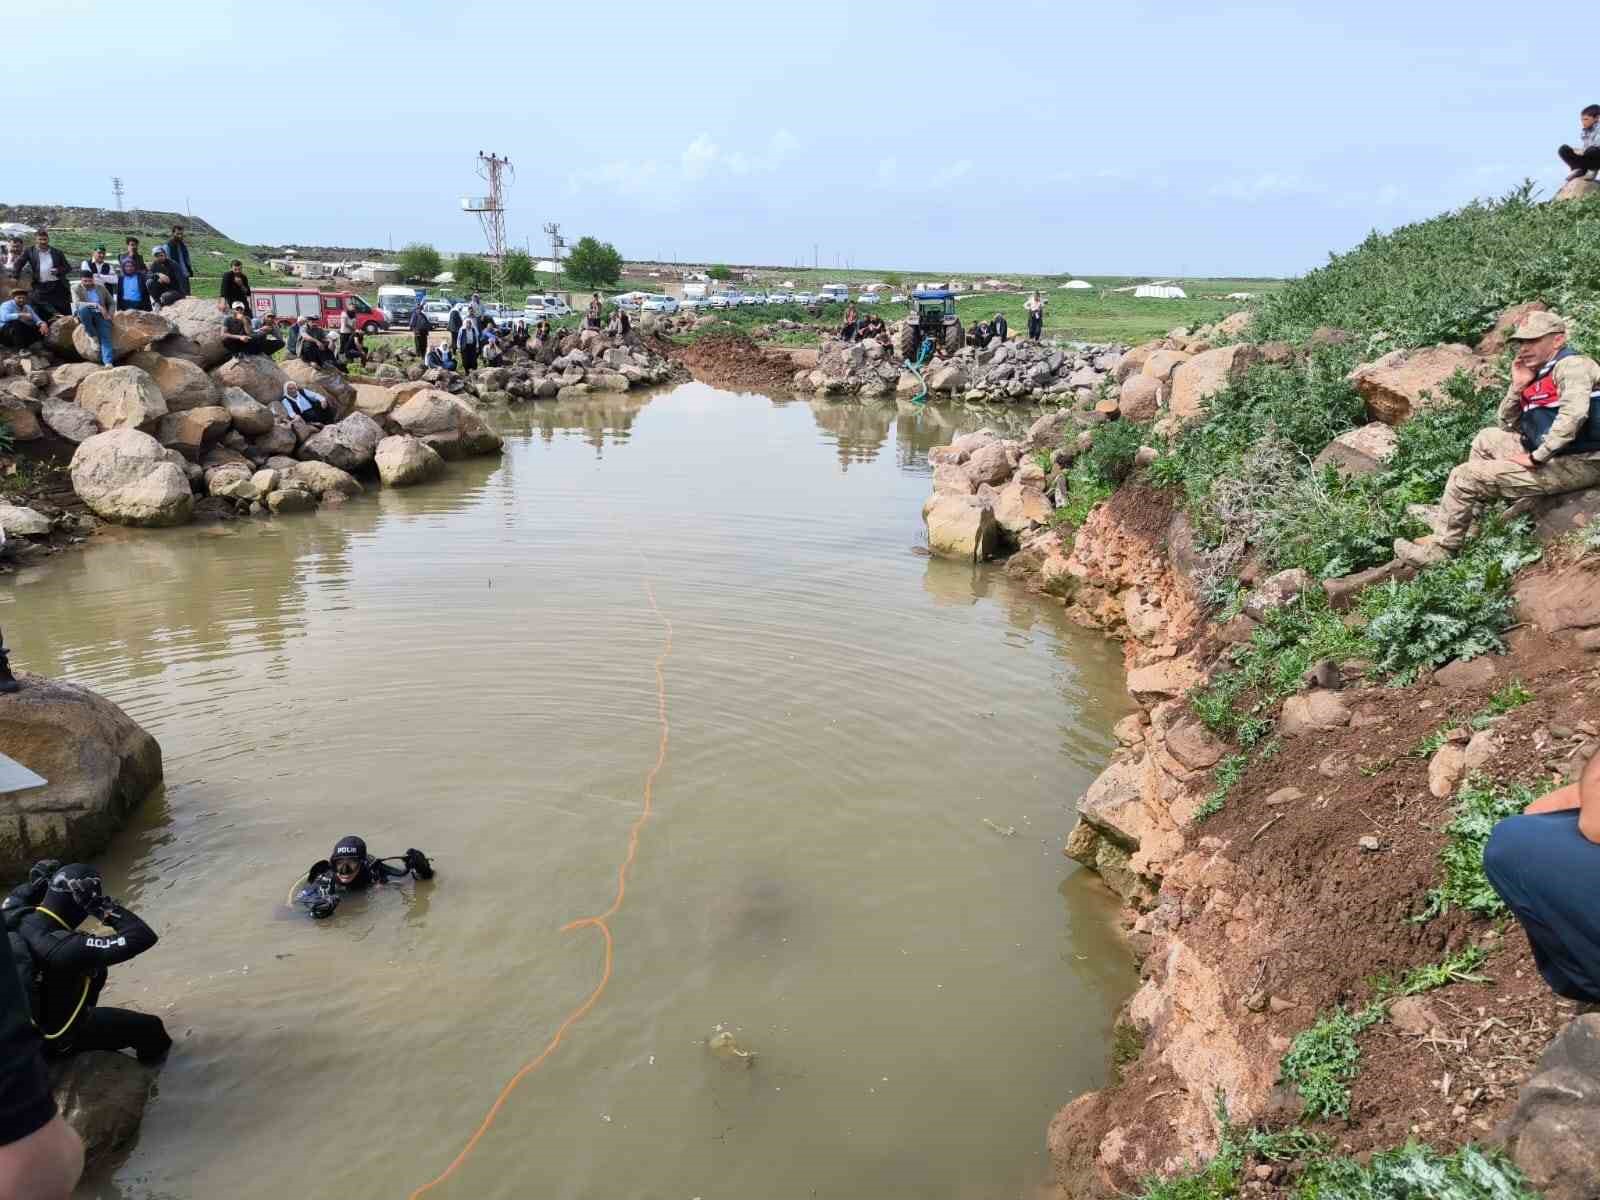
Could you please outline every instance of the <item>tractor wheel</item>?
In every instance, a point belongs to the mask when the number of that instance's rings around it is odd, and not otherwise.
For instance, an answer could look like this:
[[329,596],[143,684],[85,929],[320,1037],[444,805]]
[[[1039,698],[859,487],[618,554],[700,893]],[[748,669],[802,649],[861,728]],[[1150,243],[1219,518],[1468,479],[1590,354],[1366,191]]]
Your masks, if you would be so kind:
[[964,331],[961,321],[957,320],[945,328],[944,352],[948,355],[953,355],[964,346]]
[[920,345],[921,334],[918,325],[908,321],[902,329],[900,343],[900,349],[902,360],[909,362],[915,362]]

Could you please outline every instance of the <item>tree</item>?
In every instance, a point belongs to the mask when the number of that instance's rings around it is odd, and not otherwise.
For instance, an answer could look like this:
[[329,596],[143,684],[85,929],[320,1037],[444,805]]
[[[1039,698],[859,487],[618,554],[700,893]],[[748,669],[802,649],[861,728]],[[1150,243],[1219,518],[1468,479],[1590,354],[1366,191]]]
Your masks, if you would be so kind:
[[722,264],[717,264],[709,267],[707,273],[712,280],[719,281],[726,281],[733,278],[733,271],[729,266]]
[[622,258],[618,251],[609,243],[601,243],[591,237],[586,236],[579,239],[566,260],[566,273],[582,286],[596,287],[615,283],[621,278]]
[[897,288],[903,286],[903,280],[901,275],[897,273],[891,272],[884,275],[882,280],[886,285]]
[[519,288],[531,285],[535,280],[534,264],[529,254],[522,250],[514,250],[507,251],[503,264],[503,273],[505,281],[510,286]]
[[454,261],[453,270],[457,287],[480,291],[487,288],[491,281],[491,273],[489,264],[484,258],[470,255],[460,255]]
[[425,243],[414,242],[405,246],[400,253],[398,265],[403,277],[409,282],[429,282],[443,270],[441,256],[435,248]]

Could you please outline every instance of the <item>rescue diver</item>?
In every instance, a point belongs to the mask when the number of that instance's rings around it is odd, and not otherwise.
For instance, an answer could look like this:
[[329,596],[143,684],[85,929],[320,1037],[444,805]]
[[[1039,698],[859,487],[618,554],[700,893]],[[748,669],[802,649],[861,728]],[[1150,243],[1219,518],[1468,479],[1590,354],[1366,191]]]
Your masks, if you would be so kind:
[[[130,960],[157,944],[157,935],[143,920],[104,893],[101,877],[93,867],[79,863],[62,866],[55,860],[43,860],[31,868],[29,880],[11,891],[0,904],[16,968],[29,998],[33,1021],[42,1036],[46,1057],[58,1058],[81,1051],[134,1049],[140,1063],[153,1064],[164,1058],[172,1043],[160,1017],[97,1004],[107,978],[107,967]],[[111,936],[79,932],[77,927],[90,915],[111,928]]]
[[293,895],[294,902],[306,906],[314,918],[323,919],[332,916],[343,894],[411,876],[421,880],[431,880],[435,873],[428,858],[418,849],[410,848],[401,856],[378,858],[369,854],[364,839],[352,834],[339,840],[328,859],[320,860],[308,869],[304,882]]

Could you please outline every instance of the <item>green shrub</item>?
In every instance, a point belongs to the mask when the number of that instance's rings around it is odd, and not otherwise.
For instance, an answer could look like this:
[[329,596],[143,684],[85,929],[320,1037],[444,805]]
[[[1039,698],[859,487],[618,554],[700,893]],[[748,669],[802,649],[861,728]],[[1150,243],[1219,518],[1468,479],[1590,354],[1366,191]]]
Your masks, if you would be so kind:
[[1483,849],[1494,826],[1504,818],[1521,813],[1535,798],[1535,791],[1524,783],[1492,783],[1476,775],[1468,780],[1457,795],[1453,818],[1445,829],[1446,841],[1440,853],[1442,884],[1429,891],[1427,905],[1417,920],[1428,920],[1458,907],[1478,917],[1491,917],[1505,911],[1505,905],[1490,883],[1483,869]]
[[1241,779],[1251,760],[1248,754],[1236,753],[1223,758],[1215,769],[1212,779],[1212,790],[1194,813],[1193,821],[1198,824],[1220,811],[1224,806],[1228,795]]
[[1521,1173],[1500,1151],[1467,1145],[1446,1156],[1428,1147],[1409,1142],[1405,1147],[1375,1154],[1366,1165],[1348,1158],[1326,1158],[1312,1161],[1299,1181],[1295,1194],[1298,1200],[1538,1200],[1538,1193],[1531,1189]]
[[1309,1120],[1349,1116],[1350,1095],[1349,1086],[1359,1072],[1360,1051],[1355,1038],[1363,1031],[1384,1018],[1386,1011],[1382,1003],[1376,1002],[1353,1013],[1339,1007],[1323,1015],[1314,1025],[1298,1034],[1280,1063],[1280,1081],[1294,1086],[1303,1098],[1305,1118]]
[[1095,428],[1090,448],[1076,457],[1066,476],[1067,502],[1054,512],[1052,524],[1074,530],[1085,521],[1093,508],[1108,499],[1115,489],[1131,473],[1137,450],[1144,444],[1150,427],[1134,422],[1112,421]]
[[0,453],[11,453],[14,449],[14,436],[12,428],[9,422],[4,416],[0,416]]

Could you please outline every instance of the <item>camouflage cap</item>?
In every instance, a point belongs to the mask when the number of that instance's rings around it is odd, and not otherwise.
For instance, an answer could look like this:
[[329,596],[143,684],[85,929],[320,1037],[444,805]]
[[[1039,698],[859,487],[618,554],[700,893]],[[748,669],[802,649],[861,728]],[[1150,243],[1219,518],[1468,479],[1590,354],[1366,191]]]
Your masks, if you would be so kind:
[[1516,341],[1537,339],[1553,334],[1567,332],[1567,324],[1562,318],[1552,312],[1536,311],[1525,316],[1510,333],[1510,340]]

